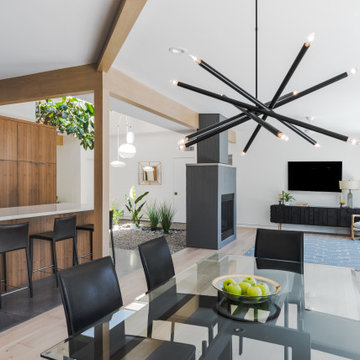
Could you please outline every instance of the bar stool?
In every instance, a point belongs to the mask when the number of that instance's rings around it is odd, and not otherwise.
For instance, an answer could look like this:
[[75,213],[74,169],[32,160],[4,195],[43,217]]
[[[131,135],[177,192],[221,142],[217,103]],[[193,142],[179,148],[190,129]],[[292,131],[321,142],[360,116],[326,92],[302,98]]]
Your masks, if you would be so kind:
[[[27,264],[28,276],[29,287],[30,293],[30,297],[33,297],[32,275],[32,271],[29,252],[28,243],[28,233],[29,223],[22,223],[24,224],[4,225],[0,225],[0,253],[4,253],[4,268],[5,290],[7,290],[6,260],[6,253],[11,251],[23,249],[25,250]],[[1,307],[1,284],[0,286],[0,309]]]
[[[91,261],[93,258],[93,240],[94,224],[85,224],[83,225],[79,225],[75,228],[78,230],[89,231],[90,233],[90,249]],[[116,262],[115,257],[114,239],[113,236],[113,210],[109,210],[109,227],[111,243],[112,247],[113,258],[114,266]]]
[[[59,218],[55,218],[54,223],[54,230],[52,231],[36,234],[30,235],[30,244],[31,264],[31,268],[33,268],[33,243],[34,239],[44,240],[51,241],[52,245],[53,268],[55,275],[58,271],[56,249],[56,242],[72,238],[73,240],[73,266],[78,264],[77,244],[76,221],[76,215],[71,216]],[[58,287],[58,279],[56,275],[56,282]]]

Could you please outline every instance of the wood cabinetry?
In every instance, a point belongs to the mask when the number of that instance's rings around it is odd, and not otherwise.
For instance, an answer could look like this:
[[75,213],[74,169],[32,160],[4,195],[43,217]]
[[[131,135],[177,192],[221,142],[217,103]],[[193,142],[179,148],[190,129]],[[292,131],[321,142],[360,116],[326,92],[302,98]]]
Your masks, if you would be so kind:
[[12,160],[17,161],[17,122],[0,118],[0,160]]
[[46,126],[20,120],[0,117],[0,207],[25,206],[47,204],[56,202],[56,130],[54,127]]
[[17,206],[18,202],[18,195],[17,186],[18,176],[17,172],[18,170],[16,161],[0,160],[0,207],[10,207]]

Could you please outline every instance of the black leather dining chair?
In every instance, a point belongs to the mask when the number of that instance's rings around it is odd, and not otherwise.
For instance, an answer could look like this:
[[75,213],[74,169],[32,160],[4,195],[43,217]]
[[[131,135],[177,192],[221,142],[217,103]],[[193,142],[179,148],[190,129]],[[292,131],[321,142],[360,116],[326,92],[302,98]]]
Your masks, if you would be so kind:
[[[25,251],[27,265],[28,275],[29,288],[30,292],[30,297],[33,297],[32,274],[32,269],[30,259],[29,249],[28,244],[28,233],[29,223],[21,223],[23,224],[0,225],[0,253],[4,253],[4,269],[5,291],[7,290],[7,284],[6,261],[6,253],[12,251],[24,249]],[[2,304],[1,299],[1,282],[0,285],[0,309]]]
[[[175,279],[173,278],[175,274],[174,267],[170,251],[167,243],[165,237],[159,237],[139,245],[139,251],[145,274],[148,290],[150,292],[156,288],[166,283],[170,287],[160,295],[154,293],[154,298],[152,298],[152,293],[149,294],[150,298],[149,306],[148,329],[148,337],[152,337],[152,326],[154,320],[163,318],[164,314],[169,314],[175,309],[179,310],[183,306],[192,298],[187,294],[181,294],[177,292],[176,283]],[[214,338],[213,330],[217,321],[217,316],[212,308],[198,308],[186,321],[192,325],[207,327],[209,331],[209,344]]]
[[138,247],[142,264],[144,269],[148,290],[149,291],[154,289],[163,284],[175,275],[173,263],[169,248],[167,243],[165,237],[159,237],[142,244]]
[[[50,241],[51,243],[53,262],[53,270],[56,275],[58,271],[57,259],[56,248],[56,242],[68,239],[73,239],[73,265],[78,264],[77,244],[76,221],[76,215],[66,217],[55,218],[54,223],[54,227],[53,231],[51,231],[30,235],[31,268],[33,268],[33,243],[35,239]],[[56,282],[58,286],[58,278],[56,277]]]
[[255,248],[255,257],[259,258],[300,262],[298,263],[303,263],[304,259],[304,236],[303,232],[278,230],[261,229],[257,229]]
[[115,270],[111,257],[107,257],[99,259],[70,268],[63,270],[58,273],[61,295],[64,308],[69,336],[87,327],[121,307],[123,303],[117,276]]

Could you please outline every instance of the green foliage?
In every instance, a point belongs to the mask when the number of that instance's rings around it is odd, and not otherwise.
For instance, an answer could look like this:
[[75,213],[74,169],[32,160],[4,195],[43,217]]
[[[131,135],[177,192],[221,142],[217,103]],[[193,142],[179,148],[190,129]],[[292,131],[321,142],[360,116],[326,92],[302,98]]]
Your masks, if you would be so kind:
[[94,105],[73,97],[63,97],[61,101],[56,102],[51,99],[48,99],[44,101],[39,101],[38,105],[36,108],[36,118],[38,123],[54,126],[62,133],[71,134],[80,140],[80,144],[85,150],[94,148]]
[[128,196],[126,193],[125,198],[126,202],[125,205],[130,214],[132,223],[139,227],[143,215],[139,215],[142,209],[146,202],[145,200],[141,205],[137,206],[138,204],[149,192],[144,193],[138,197],[136,197],[135,186],[131,186]]
[[164,202],[159,208],[160,220],[161,225],[165,234],[168,234],[171,227],[173,218],[175,214],[175,211],[171,204],[168,204]]
[[281,195],[280,200],[282,203],[292,201],[290,200],[295,200],[295,199],[291,194],[286,192],[283,189]]
[[124,210],[119,207],[115,202],[113,202],[110,210],[114,211],[113,212],[113,223],[114,225],[118,225],[120,222],[120,221],[124,214]]
[[147,215],[149,219],[150,223],[151,230],[155,230],[156,229],[158,224],[160,221],[160,214],[155,202],[147,207]]

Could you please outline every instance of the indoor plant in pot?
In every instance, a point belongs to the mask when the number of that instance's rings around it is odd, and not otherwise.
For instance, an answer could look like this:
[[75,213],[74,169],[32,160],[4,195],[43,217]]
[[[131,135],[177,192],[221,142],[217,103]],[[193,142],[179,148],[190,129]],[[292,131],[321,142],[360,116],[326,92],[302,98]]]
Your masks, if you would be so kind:
[[280,200],[283,205],[289,205],[291,200],[295,200],[295,199],[291,194],[286,192],[283,190],[282,189]]
[[143,216],[144,215],[140,215],[142,209],[146,202],[146,201],[139,205],[137,204],[150,192],[146,192],[141,195],[137,197],[136,196],[135,188],[136,187],[132,186],[129,191],[129,195],[126,194],[125,197],[126,202],[125,205],[131,217],[132,225],[132,229],[134,229],[139,228],[141,220]]

